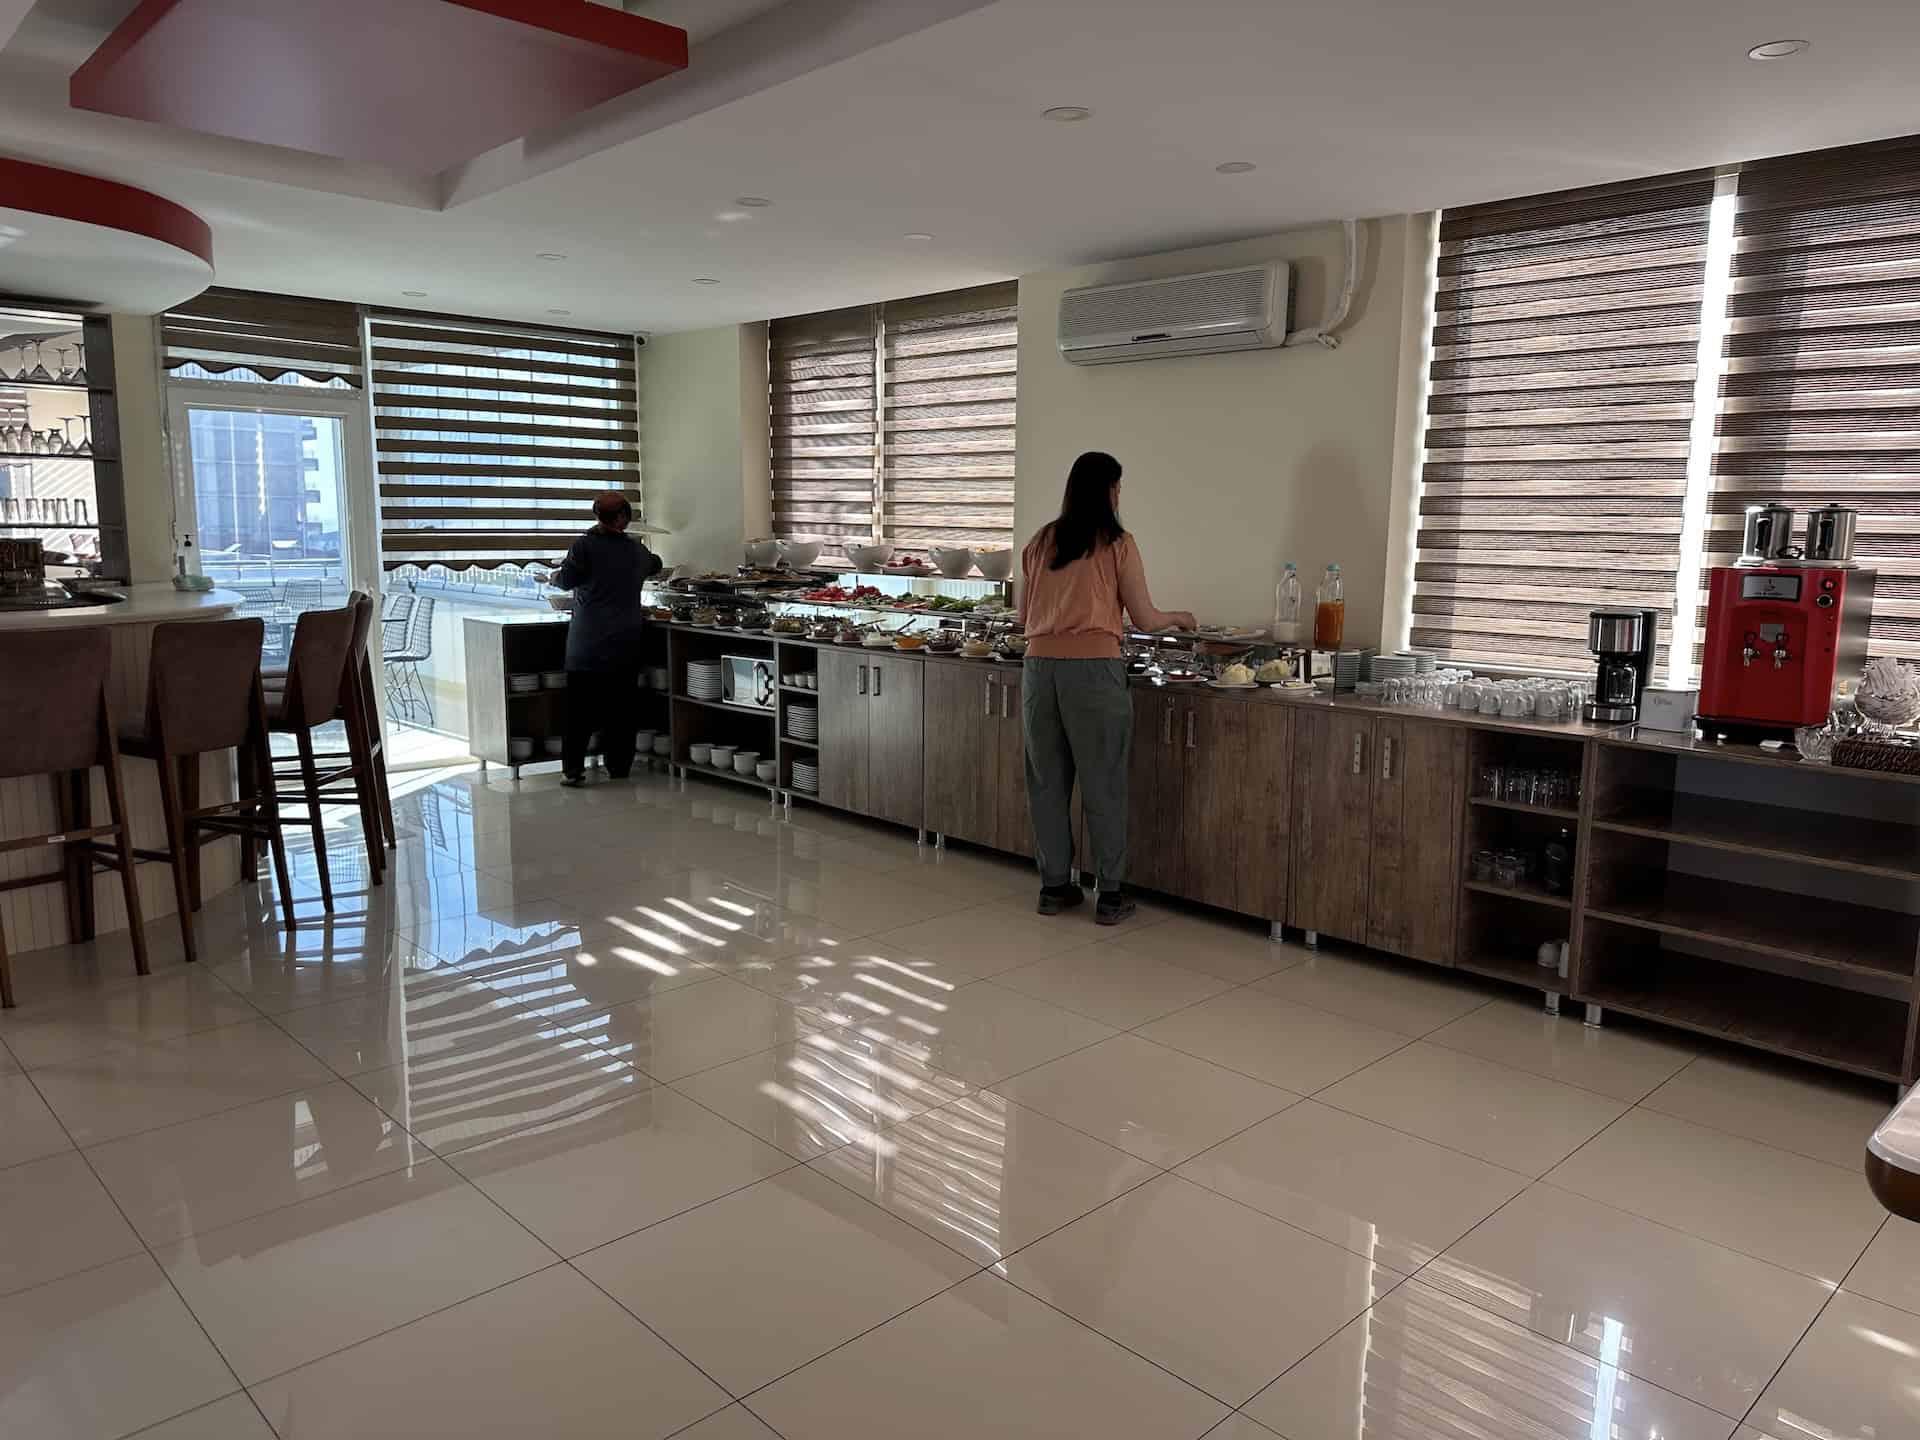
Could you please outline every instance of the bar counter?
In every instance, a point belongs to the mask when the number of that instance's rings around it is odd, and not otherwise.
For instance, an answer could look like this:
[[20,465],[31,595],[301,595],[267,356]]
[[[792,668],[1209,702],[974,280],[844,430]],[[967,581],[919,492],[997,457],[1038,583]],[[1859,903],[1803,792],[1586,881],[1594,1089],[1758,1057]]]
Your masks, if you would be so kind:
[[[104,588],[125,598],[117,603],[48,611],[0,612],[0,632],[108,627],[111,633],[110,706],[118,726],[136,726],[145,714],[149,652],[155,624],[226,618],[243,603],[243,596],[231,591],[181,592],[166,583]],[[10,949],[17,953],[69,942],[67,912],[61,886],[49,885],[0,893],[0,917]],[[0,780],[0,838],[57,830],[51,780],[39,776]],[[165,839],[156,773],[148,761],[122,758],[134,845],[163,847]],[[203,845],[203,892],[208,898],[239,883],[238,843],[229,837]],[[143,863],[136,871],[143,912],[148,922],[175,914],[174,887],[166,866]],[[104,871],[94,878],[96,935],[127,928],[118,876]],[[45,873],[57,864],[56,850],[32,850],[0,856],[0,876]],[[232,797],[230,766],[208,765],[201,769],[208,803]],[[103,776],[93,773],[93,814],[107,814]]]

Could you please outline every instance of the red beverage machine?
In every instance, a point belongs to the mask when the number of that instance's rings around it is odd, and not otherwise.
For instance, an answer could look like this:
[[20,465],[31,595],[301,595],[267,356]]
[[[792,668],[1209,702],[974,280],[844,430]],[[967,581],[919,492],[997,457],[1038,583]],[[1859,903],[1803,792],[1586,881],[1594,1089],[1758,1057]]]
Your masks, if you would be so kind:
[[1825,722],[1836,694],[1857,681],[1864,667],[1876,574],[1852,565],[1853,512],[1827,506],[1811,513],[1805,550],[1789,545],[1792,510],[1775,504],[1748,509],[1746,548],[1738,564],[1711,569],[1697,724],[1702,733],[1736,739],[1770,738]]

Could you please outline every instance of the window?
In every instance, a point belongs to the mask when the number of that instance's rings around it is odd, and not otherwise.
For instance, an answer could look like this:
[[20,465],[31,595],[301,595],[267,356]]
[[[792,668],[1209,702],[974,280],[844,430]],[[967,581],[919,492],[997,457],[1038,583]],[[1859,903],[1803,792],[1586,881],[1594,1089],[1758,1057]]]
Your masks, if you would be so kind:
[[[1702,172],[1451,211],[1442,216],[1412,618],[1412,643],[1465,663],[1584,669],[1586,610],[1605,602],[1644,605],[1704,620],[1705,570],[1739,555],[1745,506],[1778,498],[1800,510],[1835,502],[1863,511],[1855,557],[1879,572],[1870,643],[1874,653],[1920,659],[1920,220],[1920,136],[1745,164],[1718,182]],[[1693,415],[1701,345],[1712,414]],[[1697,544],[1682,523],[1688,511],[1705,516]]]
[[594,496],[607,489],[625,489],[639,507],[640,487],[634,347],[630,336],[487,325],[467,319],[376,315],[369,325],[380,498],[380,549],[383,568],[442,566],[450,569],[512,567],[557,558],[583,526]]
[[1013,536],[1018,292],[1010,283],[772,322],[770,329],[770,409],[774,528],[779,534],[825,540],[833,558],[844,558],[847,545],[881,541],[916,549],[942,543],[976,546],[1010,544]]
[[1681,542],[1713,176],[1699,173],[1447,211],[1441,221],[1411,635],[1413,645],[1466,664],[1568,669],[1587,666],[1587,611],[1608,604],[1672,608]]

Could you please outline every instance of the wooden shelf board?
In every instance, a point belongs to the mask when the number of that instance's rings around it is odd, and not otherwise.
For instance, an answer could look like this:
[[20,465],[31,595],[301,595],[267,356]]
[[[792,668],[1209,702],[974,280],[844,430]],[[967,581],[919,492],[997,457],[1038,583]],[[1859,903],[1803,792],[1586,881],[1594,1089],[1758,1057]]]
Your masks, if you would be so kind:
[[777,791],[781,788],[774,783],[762,781],[753,775],[741,775],[729,768],[723,769],[696,764],[689,761],[675,761],[686,774],[723,779],[764,791]]
[[1794,895],[1783,912],[1780,895],[1770,889],[1675,872],[1664,872],[1645,880],[1628,879],[1623,893],[1588,898],[1587,916],[1841,971],[1912,982],[1920,936],[1920,916],[1809,895]]
[[1483,882],[1467,879],[1462,882],[1466,890],[1502,898],[1538,904],[1562,910],[1571,910],[1571,897],[1556,895],[1529,881],[1517,887],[1506,887],[1494,882]]
[[779,738],[781,744],[817,752],[819,746],[817,741],[807,741],[782,734]]
[[1920,879],[1920,827],[1781,806],[1689,794],[1660,791],[1629,790],[1592,823],[1597,829],[1907,880]]
[[1579,814],[1578,810],[1535,805],[1519,802],[1510,802],[1490,797],[1473,796],[1468,799],[1472,806],[1533,815],[1570,822],[1578,822]]
[[1531,955],[1522,957],[1489,950],[1464,949],[1455,961],[1455,968],[1475,974],[1523,985],[1529,988],[1543,991],[1564,989],[1564,983],[1559,976],[1557,970],[1539,966]]
[[814,696],[818,695],[817,687],[807,687],[797,686],[781,683],[778,688],[783,692],[797,695]]
[[1882,1080],[1899,1081],[1908,1007],[1898,1002],[1665,951],[1645,958],[1653,977],[1645,982],[1607,978],[1619,961],[1588,961],[1589,987],[1575,999],[1777,1054],[1783,1054]]
[[717,701],[706,701],[675,693],[672,697],[674,703],[724,713],[773,720],[776,714],[775,710],[735,705]]

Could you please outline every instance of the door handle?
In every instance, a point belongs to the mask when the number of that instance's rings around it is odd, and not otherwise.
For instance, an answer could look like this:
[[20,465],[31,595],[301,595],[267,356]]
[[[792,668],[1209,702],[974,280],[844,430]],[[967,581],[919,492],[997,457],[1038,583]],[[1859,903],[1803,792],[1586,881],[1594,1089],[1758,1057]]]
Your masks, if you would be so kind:
[[1010,684],[1002,684],[1001,689],[1001,697],[1000,714],[1002,719],[1010,718]]
[[993,709],[993,690],[996,678],[989,674],[985,679],[983,687],[983,716],[991,718]]
[[1164,704],[1163,714],[1162,735],[1163,744],[1168,745],[1172,744],[1172,721],[1175,703],[1171,700],[1167,700]]
[[1361,774],[1363,769],[1363,756],[1364,734],[1358,733],[1354,736],[1351,765],[1351,773],[1355,775]]
[[1195,724],[1195,713],[1191,705],[1186,712],[1186,749],[1191,750],[1196,749]]
[[869,694],[867,666],[863,665],[859,667],[859,694],[864,695]]
[[1383,760],[1381,778],[1385,780],[1392,780],[1392,765],[1393,741],[1391,737],[1383,737]]
[[882,694],[882,667],[877,664],[872,667],[872,695],[877,698]]

